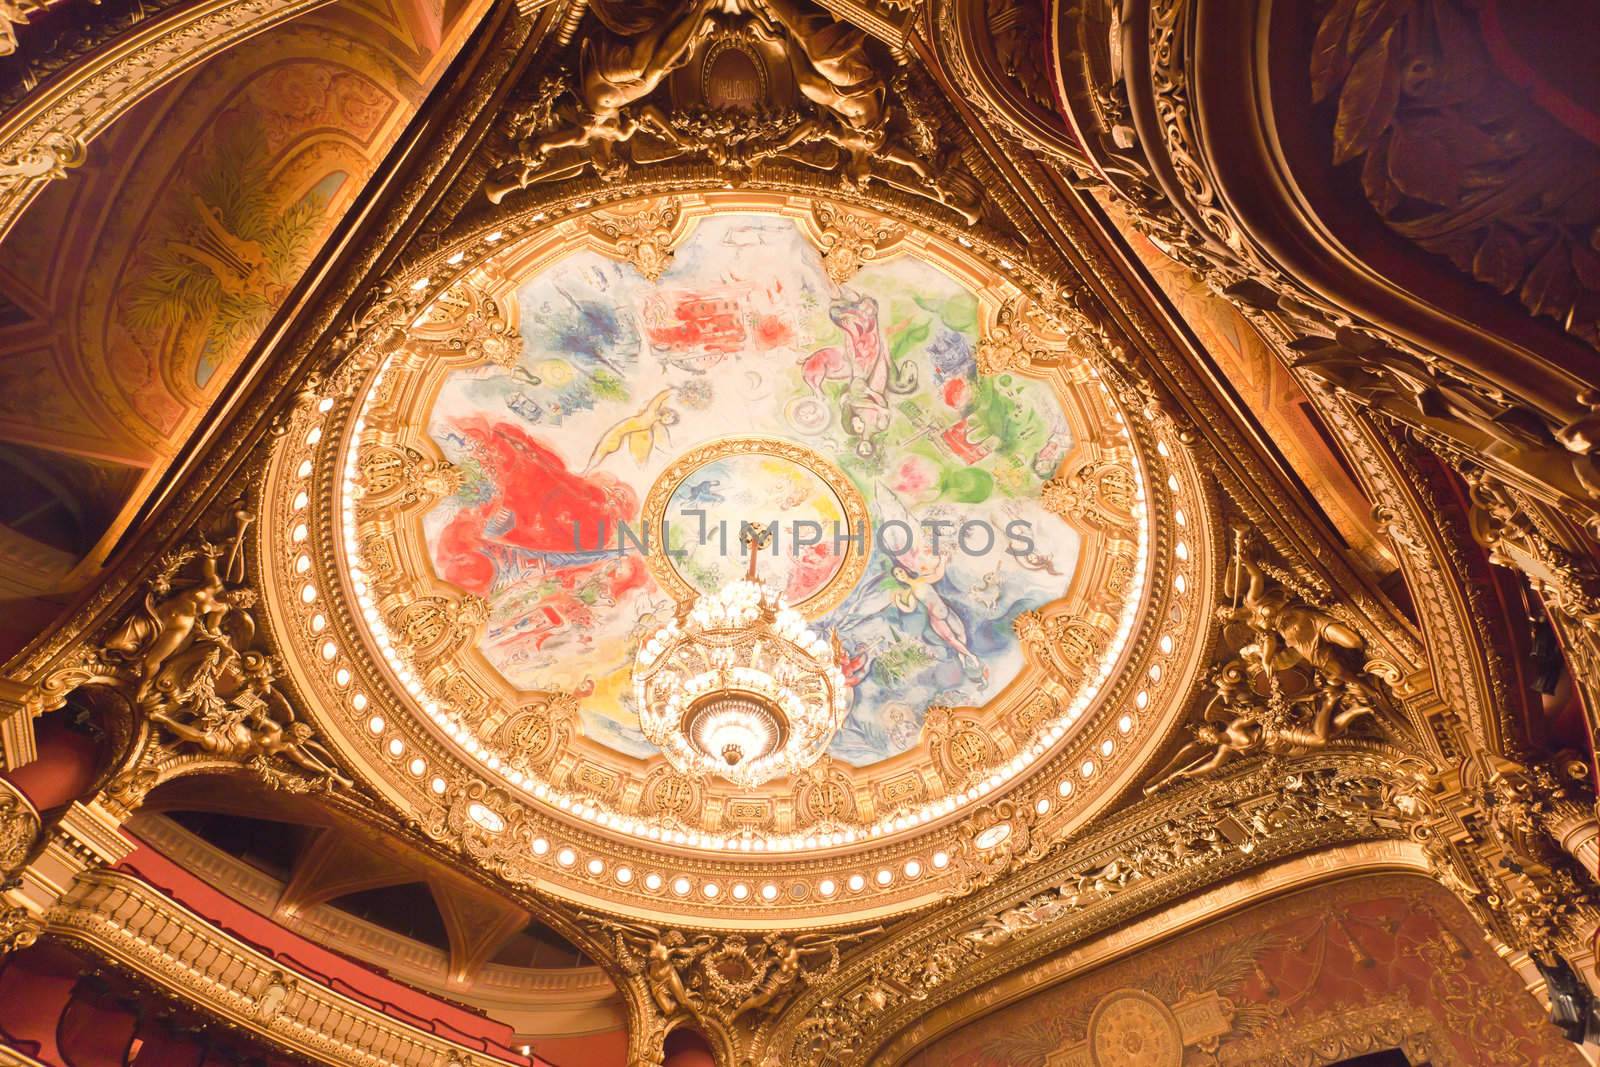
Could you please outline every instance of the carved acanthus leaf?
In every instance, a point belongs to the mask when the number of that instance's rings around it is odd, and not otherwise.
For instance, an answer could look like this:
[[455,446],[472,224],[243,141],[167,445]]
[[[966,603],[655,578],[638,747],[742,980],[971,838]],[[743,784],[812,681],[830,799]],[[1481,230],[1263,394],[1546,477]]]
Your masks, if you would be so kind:
[[1360,183],[1369,202],[1391,229],[1501,293],[1514,295],[1534,315],[1551,317],[1576,336],[1600,349],[1600,253],[1591,240],[1600,225],[1600,201],[1577,194],[1600,168],[1600,149],[1565,127],[1495,69],[1471,6],[1458,0],[1390,2],[1369,18],[1359,0],[1340,0],[1329,7],[1320,24],[1310,73],[1314,98],[1338,100],[1333,137],[1333,163],[1361,162]]

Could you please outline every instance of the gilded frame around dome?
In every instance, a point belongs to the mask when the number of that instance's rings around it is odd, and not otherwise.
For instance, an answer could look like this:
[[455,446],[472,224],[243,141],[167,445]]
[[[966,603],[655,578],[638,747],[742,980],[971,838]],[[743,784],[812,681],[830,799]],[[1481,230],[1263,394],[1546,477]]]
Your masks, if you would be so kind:
[[[841,924],[904,912],[989,880],[1045,851],[1122,791],[1175,728],[1203,661],[1216,582],[1214,509],[1182,441],[1084,338],[1070,337],[1048,313],[1055,285],[962,235],[940,236],[931,222],[840,207],[807,194],[711,189],[544,209],[446,242],[406,274],[410,328],[400,336],[364,341],[324,389],[298,406],[264,474],[265,522],[284,535],[262,565],[284,658],[328,742],[373,789],[433,837],[518,885],[537,887],[584,906],[685,923],[752,929]],[[1020,631],[1030,670],[985,709],[931,708],[921,744],[871,772],[824,760],[806,780],[779,779],[761,793],[674,779],[655,759],[630,768],[580,735],[563,694],[495,694],[499,728],[534,738],[525,771],[465,732],[428,687],[460,672],[412,668],[373,624],[429,596],[440,611],[421,631],[449,656],[473,654],[457,624],[472,625],[444,590],[416,585],[364,610],[356,605],[370,578],[350,548],[375,532],[394,541],[399,523],[343,510],[346,481],[358,475],[357,435],[371,427],[383,436],[388,491],[414,503],[437,491],[441,457],[393,415],[424,401],[410,378],[378,374],[387,361],[416,358],[463,366],[502,357],[511,330],[495,299],[504,281],[581,245],[650,270],[699,217],[732,209],[791,217],[822,252],[830,272],[911,249],[968,283],[982,298],[980,362],[1075,386],[1056,394],[1100,405],[1099,436],[1084,435],[1048,487],[1061,514],[1091,532],[1119,519],[1100,498],[1101,475],[1114,466],[1133,473],[1145,519],[1086,550],[1067,595],[1112,649],[1092,697],[1051,729],[1050,711],[1073,696],[1066,658],[1094,632],[1056,608],[1030,614]],[[855,832],[807,830],[808,797],[822,783],[830,793],[829,812],[855,815]],[[370,391],[381,378],[386,402],[371,416]],[[1120,606],[1104,590],[1119,583],[1132,590]]]

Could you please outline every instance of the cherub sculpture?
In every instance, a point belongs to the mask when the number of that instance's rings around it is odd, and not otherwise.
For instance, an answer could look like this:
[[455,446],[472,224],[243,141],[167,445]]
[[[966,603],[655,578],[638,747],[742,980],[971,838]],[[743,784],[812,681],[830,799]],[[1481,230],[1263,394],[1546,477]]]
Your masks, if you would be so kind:
[[1241,650],[1265,675],[1301,662],[1318,673],[1325,684],[1370,706],[1377,694],[1361,675],[1361,668],[1348,661],[1351,654],[1364,652],[1365,642],[1359,634],[1324,611],[1301,602],[1291,591],[1269,580],[1244,528],[1235,528],[1236,563],[1248,579],[1237,606],[1220,608],[1218,614],[1224,622],[1242,622],[1254,632],[1254,642]]
[[[249,511],[235,511],[235,529],[227,544],[219,546],[203,540],[197,554],[193,549],[170,557],[145,597],[143,614],[129,618],[106,643],[106,651],[131,663],[138,679],[135,701],[144,702],[153,696],[168,661],[199,639],[222,639],[222,622],[234,608],[248,608],[253,601],[253,592],[228,590],[243,579],[242,539],[254,516]],[[199,581],[175,592],[171,590],[176,572],[198,554],[201,562]],[[254,622],[245,614],[240,620],[253,635]],[[217,562],[226,553],[227,559],[220,573]]]
[[331,756],[321,744],[312,739],[312,727],[302,722],[291,722],[286,730],[276,719],[263,701],[237,700],[199,719],[187,721],[169,712],[152,713],[152,720],[160,723],[180,742],[192,743],[205,752],[219,758],[242,763],[282,757],[314,777],[326,779],[349,788],[354,784],[337,770]]
[[619,176],[627,166],[614,149],[645,130],[676,145],[679,139],[662,110],[644,100],[670,75],[688,62],[696,44],[715,28],[708,16],[723,0],[697,0],[681,8],[670,0],[630,2],[623,0],[591,0],[587,7],[601,23],[602,31],[584,38],[574,103],[570,107],[553,109],[551,118],[561,123],[551,129],[532,132],[518,143],[516,158],[486,183],[486,196],[496,204],[511,191],[567,173],[546,167],[551,154],[566,148],[587,149],[589,161],[603,177]]
[[805,973],[804,964],[807,957],[824,953],[830,959],[823,973],[831,973],[837,968],[840,944],[857,942],[871,930],[849,935],[826,934],[768,935],[766,946],[771,966],[755,989],[739,1003],[733,1013],[734,1018],[751,1011],[774,1011],[781,1008],[784,1000]]
[[1264,747],[1265,733],[1263,722],[1264,710],[1250,689],[1250,679],[1242,660],[1234,659],[1224,664],[1213,673],[1213,682],[1216,692],[1204,711],[1201,724],[1195,728],[1195,740],[1183,747],[1145,787],[1146,794],[1152,793],[1173,782],[1208,774],[1243,756],[1249,755]]
[[[1252,640],[1212,673],[1214,694],[1195,730],[1195,740],[1180,750],[1144,788],[1148,795],[1173,782],[1213,773],[1234,760],[1260,752],[1291,754],[1325,747],[1360,720],[1374,715],[1379,693],[1349,658],[1366,647],[1361,636],[1326,612],[1302,602],[1287,589],[1270,580],[1243,529],[1235,529],[1236,567],[1248,579],[1236,605],[1218,608],[1219,619],[1245,625]],[[1298,667],[1311,674],[1311,690],[1288,698],[1282,693],[1278,673]]]
[[671,929],[664,931],[648,925],[627,923],[613,920],[611,924],[620,958],[628,973],[643,975],[659,1010],[665,1018],[670,1018],[682,1011],[699,1012],[700,1000],[684,980],[683,973],[714,946],[714,940],[707,935],[689,941],[681,931]]
[[[979,218],[978,195],[937,162],[921,157],[904,138],[891,132],[891,110],[887,101],[887,86],[869,54],[866,33],[824,11],[811,9],[803,0],[754,0],[751,8],[786,36],[791,69],[800,93],[818,108],[815,117],[804,119],[786,135],[756,152],[756,157],[787,154],[821,140],[835,146],[843,156],[838,177],[849,188],[859,188],[874,180],[938,200],[975,223]],[[898,177],[884,163],[903,168],[913,180]],[[802,155],[800,161],[818,165]]]

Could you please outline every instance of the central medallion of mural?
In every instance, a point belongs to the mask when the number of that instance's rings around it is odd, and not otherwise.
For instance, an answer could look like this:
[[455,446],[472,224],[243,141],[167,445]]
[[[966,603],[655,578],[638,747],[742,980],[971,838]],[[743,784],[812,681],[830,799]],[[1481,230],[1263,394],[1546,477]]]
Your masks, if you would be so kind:
[[463,478],[423,519],[426,546],[438,577],[488,604],[477,651],[515,689],[573,693],[585,735],[620,752],[647,758],[657,750],[640,733],[629,679],[635,647],[691,599],[745,573],[743,523],[773,527],[759,570],[822,633],[835,635],[852,701],[830,754],[857,767],[878,762],[914,746],[928,705],[980,706],[1002,692],[1024,665],[1013,621],[1063,596],[1080,557],[1079,534],[1039,503],[1040,491],[1074,442],[1049,383],[975,371],[979,298],[951,275],[909,253],[868,264],[842,285],[832,282],[815,247],[788,218],[726,212],[698,221],[657,281],[597,252],[570,252],[522,281],[515,290],[515,320],[525,342],[517,364],[456,371],[445,380],[429,412],[428,435]]
[[809,448],[779,438],[723,438],[695,449],[667,468],[645,501],[644,513],[650,558],[657,580],[679,600],[717,591],[746,572],[741,535],[755,523],[775,535],[757,562],[763,581],[783,592],[788,603],[815,620],[847,598],[865,568],[871,525],[866,504],[857,487],[842,470]]

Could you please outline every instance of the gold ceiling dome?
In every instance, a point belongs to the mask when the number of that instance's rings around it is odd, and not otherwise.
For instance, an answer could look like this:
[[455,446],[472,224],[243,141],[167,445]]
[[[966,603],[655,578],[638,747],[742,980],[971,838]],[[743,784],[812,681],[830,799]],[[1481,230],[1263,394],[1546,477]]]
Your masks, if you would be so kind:
[[[1096,1056],[1121,1034],[1178,1059],[1227,1035],[1235,1056],[1347,1031],[1305,1014],[1248,1035],[1233,990],[1117,989],[1107,965],[1254,901],[1365,870],[1425,872],[1465,903],[1494,952],[1443,936],[1438,957],[1591,964],[1596,850],[1589,762],[1545,750],[1593,690],[1595,405],[1537,349],[1584,356],[1571,241],[1491,259],[1516,293],[1440,258],[1391,224],[1460,211],[1406,186],[1399,138],[1417,100],[1346,124],[1361,63],[1311,80],[1228,76],[1308,46],[1314,21],[1346,31],[1352,2],[1202,26],[1212,5],[636,0],[468,5],[443,17],[473,22],[473,41],[414,70],[421,109],[375,117],[359,158],[295,119],[325,151],[266,123],[285,166],[243,183],[317,208],[336,229],[285,259],[259,318],[220,355],[200,328],[134,330],[137,343],[201,354],[157,378],[192,393],[101,549],[119,545],[104,585],[0,678],[0,759],[10,771],[60,751],[61,720],[102,727],[102,767],[76,803],[39,803],[0,781],[15,874],[0,915],[0,955],[47,932],[315,1057],[380,1058],[421,1031],[369,1011],[379,1025],[346,1025],[360,1005],[251,951],[135,876],[141,823],[198,798],[233,817],[233,783],[294,797],[264,808],[319,827],[292,874],[269,882],[245,862],[195,868],[289,929],[350,870],[436,896],[450,957],[438,963],[445,994],[488,992],[497,944],[529,918],[605,969],[628,1013],[628,1062],[663,1061],[668,1036],[692,1027],[722,1064],[906,1062],[974,1017],[1061,982],[1096,991],[1057,1054]],[[43,187],[97,204],[117,167],[78,168],[92,134],[122,105],[102,101],[62,127],[56,103],[159,55],[192,24],[43,81],[1,195],[0,229]],[[230,248],[284,244],[178,183],[147,211],[101,213],[136,256],[45,258],[108,264],[105,285],[47,284],[6,327],[27,342],[75,291],[129,307],[164,274],[145,253],[192,247],[114,222],[144,216],[181,229],[191,206]],[[1496,75],[1469,30],[1450,35],[1500,115],[1525,114],[1552,150],[1498,168],[1518,180],[1587,151]],[[198,112],[181,102],[107,142],[184,154]],[[1384,958],[1375,913],[1334,917],[1354,967]],[[100,394],[139,422],[158,415],[168,396],[124,385]],[[1490,562],[1519,567],[1533,635],[1487,575]],[[1386,62],[1401,35],[1352,29],[1351,47]],[[1360,167],[1371,205],[1324,203]],[[1504,244],[1493,217],[1470,219],[1475,243]],[[244,67],[220,56],[187,96]],[[1564,702],[1555,655],[1569,655],[1575,700]]]
[[[303,405],[268,471],[282,550],[267,561],[293,664],[331,746],[440,840],[456,841],[500,873],[584,904],[646,916],[774,929],[905,911],[990,879],[1046,849],[1128,784],[1173,728],[1172,710],[1195,675],[1213,571],[1207,506],[1183,445],[1141,397],[1101,370],[1100,342],[1009,254],[916,211],[843,206],[811,195],[717,188],[543,207],[442,245],[402,287],[407,327],[387,345],[365,348],[363,378],[347,393]],[[754,586],[740,534],[748,521],[772,528]],[[653,692],[685,645],[709,665]],[[729,628],[709,617],[729,595],[752,617]],[[709,645],[774,632],[731,658]]]

